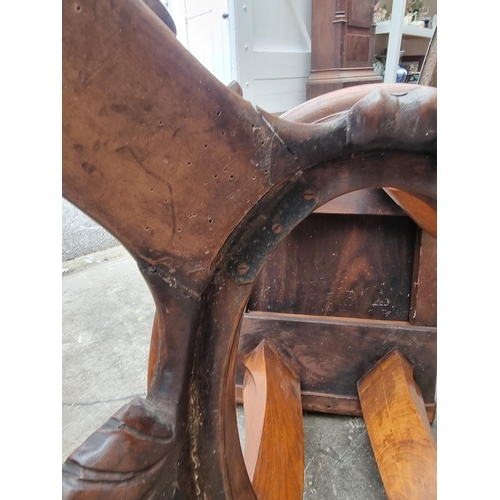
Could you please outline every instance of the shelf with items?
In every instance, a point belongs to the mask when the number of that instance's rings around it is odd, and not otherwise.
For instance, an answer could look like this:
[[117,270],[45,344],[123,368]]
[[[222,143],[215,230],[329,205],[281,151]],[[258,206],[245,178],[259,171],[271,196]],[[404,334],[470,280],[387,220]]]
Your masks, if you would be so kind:
[[[411,25],[403,25],[402,30],[402,35],[416,37],[431,38],[434,31],[434,28],[428,28]],[[392,21],[391,20],[387,21],[382,21],[377,23],[375,31],[376,35],[385,34],[390,34],[391,30],[391,25]]]
[[375,53],[384,64],[384,82],[389,83],[400,81],[397,77],[401,72],[400,63],[401,55],[411,56],[410,60],[423,58],[427,50],[428,45],[437,24],[437,0],[389,0],[380,8],[381,1],[376,5],[374,19],[376,37],[375,48]]
[[[412,55],[405,56],[403,55],[404,51],[401,51],[400,60],[398,64],[398,68],[396,80],[397,83],[418,83],[421,68],[425,57],[423,56],[410,56]],[[375,55],[374,70],[377,75],[384,77],[386,61],[386,55]]]

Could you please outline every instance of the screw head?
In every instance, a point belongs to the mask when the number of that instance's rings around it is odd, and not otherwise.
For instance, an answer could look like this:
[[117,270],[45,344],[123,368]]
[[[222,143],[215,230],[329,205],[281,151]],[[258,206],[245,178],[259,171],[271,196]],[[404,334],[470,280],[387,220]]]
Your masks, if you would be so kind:
[[237,270],[240,275],[243,275],[247,273],[249,269],[249,267],[247,263],[243,262],[241,263],[239,263],[237,267]]
[[312,190],[310,189],[306,189],[303,194],[303,198],[308,201],[314,198],[314,194]]
[[277,222],[275,223],[273,223],[271,229],[272,227],[272,231],[277,234],[281,232],[282,228],[281,224]]

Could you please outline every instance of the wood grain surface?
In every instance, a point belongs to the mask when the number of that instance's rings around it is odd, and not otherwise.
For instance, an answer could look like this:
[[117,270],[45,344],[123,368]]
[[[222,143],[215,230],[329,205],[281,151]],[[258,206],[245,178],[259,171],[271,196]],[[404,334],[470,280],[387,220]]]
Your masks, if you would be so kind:
[[422,68],[419,80],[419,84],[428,86],[437,87],[437,27],[436,27],[432,36],[424,62]]
[[406,213],[425,231],[435,238],[437,238],[437,210],[429,206],[421,200],[403,191],[396,189],[387,189],[385,190],[392,199],[405,210]]
[[301,314],[407,321],[409,316],[410,296],[413,265],[415,225],[408,217],[394,217],[312,214],[289,235],[277,248],[267,263],[255,286],[248,305],[249,311],[268,311]]
[[358,389],[364,418],[369,436],[385,489],[389,500],[431,500],[437,498],[437,453],[436,442],[427,418],[421,392],[413,376],[412,366],[399,350],[395,349],[378,363],[359,380]]
[[337,214],[379,215],[386,215],[405,216],[406,212],[393,202],[383,189],[365,189],[348,193],[333,200],[323,205],[314,211],[314,213]]
[[437,326],[437,240],[423,230],[418,232],[417,237],[415,251],[415,259],[410,306],[410,323],[415,325],[424,326]]
[[264,340],[246,356],[244,362],[246,369],[243,387],[243,400],[245,416],[245,448],[244,453],[245,463],[258,500],[301,500],[303,496],[304,482],[304,433],[299,378],[269,343]]

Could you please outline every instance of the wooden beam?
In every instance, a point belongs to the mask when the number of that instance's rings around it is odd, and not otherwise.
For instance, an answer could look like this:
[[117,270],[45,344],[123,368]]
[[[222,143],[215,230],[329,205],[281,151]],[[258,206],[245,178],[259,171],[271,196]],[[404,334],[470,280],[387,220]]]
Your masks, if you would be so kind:
[[437,240],[423,230],[417,235],[414,262],[414,268],[411,293],[409,323],[413,325],[436,327],[437,321]]
[[422,499],[431,500],[436,498],[437,464],[436,442],[428,421],[421,393],[413,377],[413,368],[406,358],[395,348],[359,380],[357,384],[363,415],[384,486],[389,500],[413,500]]
[[419,79],[419,85],[424,85],[428,86],[437,87],[437,27],[434,32],[433,36],[430,42]]
[[388,188],[384,190],[422,229],[429,233],[432,237],[437,238],[437,210],[427,204],[418,198],[408,193],[398,189],[390,189]]
[[314,213],[333,214],[379,215],[400,216],[406,215],[406,212],[397,204],[392,201],[383,189],[366,189],[355,191],[345,194],[326,203],[315,210]]
[[161,321],[161,316],[156,310],[155,313],[152,329],[152,334],[150,343],[150,347],[148,363],[147,380],[147,389],[149,390],[153,381],[154,377],[155,370],[157,365],[159,353],[158,351],[160,342],[160,332],[159,321]]
[[244,460],[258,500],[301,500],[303,496],[304,476],[304,435],[299,378],[268,342],[264,340],[245,358],[244,363],[247,369],[244,381],[243,396],[245,416],[245,443]]

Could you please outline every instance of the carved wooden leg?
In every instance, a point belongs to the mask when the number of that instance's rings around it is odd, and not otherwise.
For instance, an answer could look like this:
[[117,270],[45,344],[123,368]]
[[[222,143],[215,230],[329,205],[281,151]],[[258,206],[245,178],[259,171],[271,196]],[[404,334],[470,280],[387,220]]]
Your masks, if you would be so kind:
[[246,430],[244,460],[258,500],[299,500],[303,498],[304,475],[304,435],[299,378],[267,341],[263,340],[244,360],[247,370],[245,375],[243,393]]
[[405,357],[395,348],[361,378],[358,384],[358,391],[364,418],[385,489],[389,500],[403,499],[408,500],[430,500],[436,497],[436,442],[431,430],[422,397],[420,391],[413,378],[413,368]]

